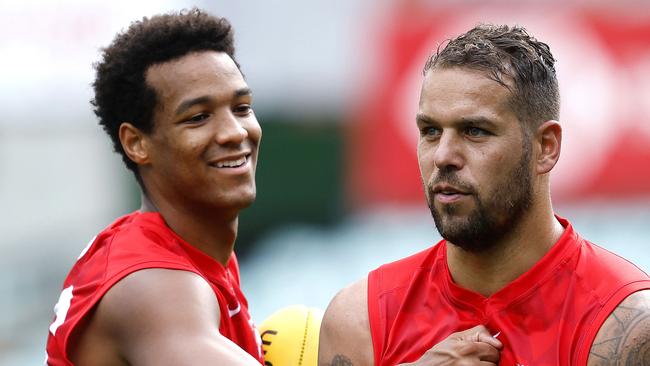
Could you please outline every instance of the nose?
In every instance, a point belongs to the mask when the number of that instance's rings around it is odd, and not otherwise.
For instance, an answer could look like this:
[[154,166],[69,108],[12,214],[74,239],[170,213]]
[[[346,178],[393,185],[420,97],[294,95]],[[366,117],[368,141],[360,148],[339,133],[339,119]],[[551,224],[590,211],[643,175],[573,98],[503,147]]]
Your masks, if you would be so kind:
[[248,132],[239,119],[232,113],[228,113],[218,122],[217,129],[215,138],[218,144],[222,145],[233,144],[242,144],[248,136]]
[[464,164],[464,160],[462,150],[462,142],[457,139],[459,138],[452,133],[443,133],[438,141],[434,154],[434,165],[441,170],[460,170]]

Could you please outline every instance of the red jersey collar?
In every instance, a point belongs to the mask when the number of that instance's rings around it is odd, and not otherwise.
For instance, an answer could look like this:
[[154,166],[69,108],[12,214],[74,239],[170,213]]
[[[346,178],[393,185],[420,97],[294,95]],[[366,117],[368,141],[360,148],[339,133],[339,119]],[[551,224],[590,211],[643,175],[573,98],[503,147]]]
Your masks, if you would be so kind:
[[536,264],[523,274],[500,290],[488,297],[461,287],[453,282],[449,270],[446,252],[446,240],[441,242],[439,254],[445,269],[437,274],[439,282],[446,284],[445,288],[450,300],[464,307],[474,308],[487,316],[491,312],[500,310],[519,299],[527,296],[531,293],[540,285],[551,278],[562,264],[566,263],[574,252],[579,248],[580,240],[569,221],[555,214],[556,218],[565,229],[560,238],[551,248]]
[[235,279],[230,270],[236,263],[235,253],[233,252],[225,267],[221,263],[187,242],[174,232],[166,223],[160,212],[145,212],[135,211],[134,223],[145,226],[152,225],[159,229],[163,228],[168,231],[171,236],[175,239],[178,244],[188,255],[190,259],[198,269],[211,280],[221,283],[224,282],[230,284],[233,279],[238,283],[238,279]]

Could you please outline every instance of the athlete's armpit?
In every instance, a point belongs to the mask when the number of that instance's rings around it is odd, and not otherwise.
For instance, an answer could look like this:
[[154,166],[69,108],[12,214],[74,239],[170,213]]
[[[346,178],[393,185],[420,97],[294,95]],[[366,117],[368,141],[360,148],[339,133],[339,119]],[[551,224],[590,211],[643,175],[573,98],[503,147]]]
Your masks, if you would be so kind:
[[339,354],[335,356],[334,357],[331,362],[326,364],[326,366],[354,366],[351,360],[347,357]]
[[588,362],[588,366],[629,365],[650,365],[650,290],[643,290],[635,293],[627,297],[614,311],[603,324],[596,337],[591,349]]

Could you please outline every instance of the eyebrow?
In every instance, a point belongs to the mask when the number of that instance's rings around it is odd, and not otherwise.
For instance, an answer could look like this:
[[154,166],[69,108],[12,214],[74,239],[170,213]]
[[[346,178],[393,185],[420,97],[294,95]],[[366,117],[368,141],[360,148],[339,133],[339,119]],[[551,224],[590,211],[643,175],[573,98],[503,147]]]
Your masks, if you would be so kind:
[[[461,118],[459,122],[460,126],[465,127],[482,127],[490,127],[494,128],[497,126],[495,122],[488,118],[480,116],[474,117],[467,117]],[[438,123],[434,119],[427,115],[419,112],[416,116],[416,123],[421,124],[431,125]]]
[[485,117],[478,116],[476,117],[472,117],[462,118],[461,121],[462,124],[467,127],[471,126],[478,127],[487,127],[496,128],[496,123],[490,119]]
[[[176,115],[180,115],[195,105],[206,104],[214,101],[213,97],[206,95],[186,100],[180,103],[175,112]],[[233,94],[234,99],[239,97],[252,95],[251,89],[247,87],[235,90]]]
[[241,88],[235,91],[234,94],[235,97],[247,96],[252,95],[252,92],[250,88],[246,87],[245,88]]
[[421,124],[421,123],[428,124],[434,124],[435,122],[432,118],[422,113],[417,113],[416,118],[416,123]]

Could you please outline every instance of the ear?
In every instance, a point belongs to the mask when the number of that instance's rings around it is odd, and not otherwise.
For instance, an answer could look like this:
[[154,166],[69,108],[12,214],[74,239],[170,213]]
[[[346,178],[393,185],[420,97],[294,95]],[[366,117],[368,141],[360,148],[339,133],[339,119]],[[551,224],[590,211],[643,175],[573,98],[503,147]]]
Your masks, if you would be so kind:
[[535,141],[539,148],[536,158],[536,172],[539,174],[545,174],[551,171],[559,159],[561,149],[562,133],[562,129],[558,121],[553,120],[549,120],[539,126],[535,134]]
[[140,166],[149,162],[149,154],[147,140],[147,136],[141,131],[130,123],[128,122],[123,122],[119,128],[119,138],[122,146],[127,156],[134,162]]

